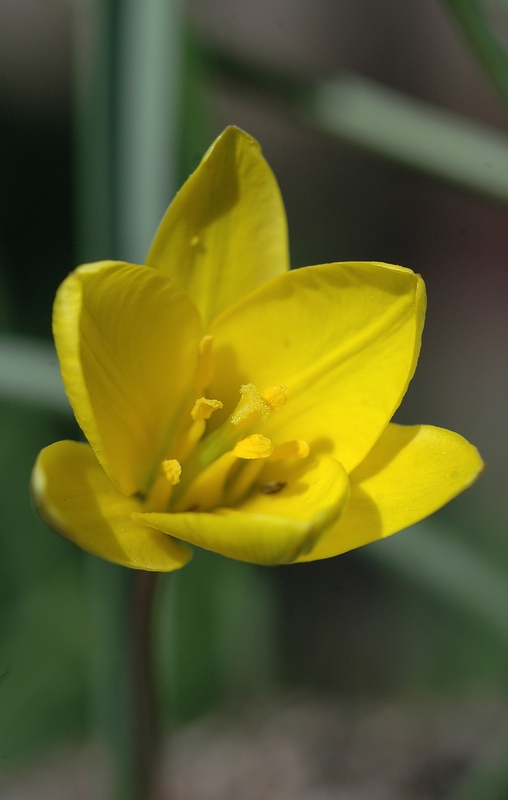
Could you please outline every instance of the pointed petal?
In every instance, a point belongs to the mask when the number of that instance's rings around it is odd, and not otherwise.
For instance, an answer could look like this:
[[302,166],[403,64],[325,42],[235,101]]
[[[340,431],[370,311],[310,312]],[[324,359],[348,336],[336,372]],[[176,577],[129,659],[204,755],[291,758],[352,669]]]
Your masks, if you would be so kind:
[[[322,529],[339,515],[347,500],[349,492],[348,478],[342,466],[335,459],[325,456],[305,464],[286,466],[281,463],[268,465],[257,489],[234,509],[221,508],[211,513],[143,514],[136,513],[132,516],[137,522],[149,525],[187,542],[241,561],[269,565],[294,561],[298,554],[309,551]],[[261,488],[266,480],[270,482],[276,479],[285,485],[279,493],[265,494]]]
[[125,494],[146,491],[166,453],[175,421],[189,397],[195,372],[201,331],[198,313],[189,298],[172,282],[152,269],[114,262],[100,262],[80,267],[65,280],[58,291],[54,308],[53,329],[65,387],[77,419],[104,469],[114,484]]
[[485,467],[477,450],[460,435],[447,430],[430,426],[402,426],[390,424],[370,454],[351,476],[351,498],[341,518],[310,552],[297,560],[308,561],[331,557],[392,534],[427,517],[473,483]]
[[259,144],[240,129],[229,127],[214,143],[195,172],[191,175],[173,201],[161,223],[145,262],[171,277],[189,294],[201,313],[205,326],[219,313],[258,286],[289,268],[285,212],[275,177],[262,155]]
[[88,445],[70,441],[60,441],[42,450],[37,459],[32,475],[32,491],[35,502],[43,520],[57,532],[84,550],[114,563],[128,567],[152,571],[172,571],[185,565],[191,557],[191,551],[176,540],[156,531],[137,525],[131,518],[131,513],[141,509],[142,505],[137,499],[124,497],[111,483]]
[[391,418],[405,392],[415,367],[420,345],[425,306],[424,282],[410,270],[384,264],[357,262],[304,268],[279,277],[259,289],[220,317],[214,327],[214,375],[210,388],[211,394],[225,404],[224,414],[219,411],[211,424],[216,424],[235,407],[240,384],[253,383],[261,391],[279,382],[287,386],[287,403],[273,413],[261,431],[277,444],[286,440],[303,439],[309,443],[312,452],[329,452],[350,471],[363,460]]

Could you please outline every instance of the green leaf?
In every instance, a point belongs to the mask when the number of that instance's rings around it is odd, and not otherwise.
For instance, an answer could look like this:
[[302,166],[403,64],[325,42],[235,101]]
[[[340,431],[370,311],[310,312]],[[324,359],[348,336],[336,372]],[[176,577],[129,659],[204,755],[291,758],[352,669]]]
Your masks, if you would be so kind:
[[502,202],[508,203],[508,134],[450,111],[410,97],[400,92],[354,74],[343,74],[334,79],[325,81],[310,81],[278,73],[210,50],[207,56],[217,75],[231,76],[254,89],[269,102],[277,101],[279,109],[317,129],[385,158],[405,165],[462,188]]
[[311,122],[321,129],[355,145],[462,187],[508,203],[508,135],[447,110],[436,107],[365,79],[350,75],[316,85],[310,102]]
[[50,409],[70,416],[72,412],[64,390],[55,349],[52,345],[40,341],[12,335],[0,335],[0,397],[25,402]]

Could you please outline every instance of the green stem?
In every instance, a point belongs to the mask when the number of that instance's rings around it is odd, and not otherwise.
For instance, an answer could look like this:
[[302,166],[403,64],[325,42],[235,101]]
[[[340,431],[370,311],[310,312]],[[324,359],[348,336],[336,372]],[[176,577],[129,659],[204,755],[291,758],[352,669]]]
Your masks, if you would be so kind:
[[[124,796],[128,800],[135,800],[129,793],[123,794],[124,789],[129,792],[130,776],[128,772],[130,747],[129,700],[130,683],[126,658],[126,617],[125,608],[128,602],[130,574],[127,570],[89,556],[87,561],[91,607],[92,630],[91,689],[91,720],[93,737],[106,757],[110,774],[108,795],[118,800]],[[98,785],[95,796],[104,797],[104,789]]]
[[119,0],[93,0],[89,3],[80,5],[76,15],[75,72],[75,109],[76,191],[75,200],[76,222],[76,253],[78,262],[82,262],[117,257],[118,238],[115,226],[116,176],[115,135],[115,122],[117,101],[115,89],[117,56],[116,31],[118,26]]
[[[93,713],[94,733],[106,753],[112,770],[111,781],[111,796],[118,800],[155,800],[160,737],[153,679],[153,635],[152,615],[158,574],[125,569],[90,557],[89,563],[95,656],[93,664]],[[98,786],[97,795],[103,796]]]
[[132,707],[132,797],[136,800],[154,800],[157,790],[157,783],[160,754],[160,730],[154,681],[152,614],[157,583],[158,573],[134,571],[131,578],[131,586],[129,622],[130,692]]
[[177,145],[180,111],[184,6],[183,0],[122,0],[118,30],[117,135],[116,148],[118,172],[116,220],[121,256],[135,263],[143,263],[156,229],[177,188]]

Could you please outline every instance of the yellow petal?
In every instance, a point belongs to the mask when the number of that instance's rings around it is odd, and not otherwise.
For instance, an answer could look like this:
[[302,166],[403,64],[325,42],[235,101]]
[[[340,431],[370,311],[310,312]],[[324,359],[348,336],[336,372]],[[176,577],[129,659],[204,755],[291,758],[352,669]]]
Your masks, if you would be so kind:
[[[252,492],[236,507],[244,513],[255,513],[275,515],[300,520],[312,521],[316,531],[322,529],[341,514],[349,497],[349,481],[345,468],[335,459],[326,455],[306,461],[267,463]],[[273,483],[281,488],[277,491],[272,491]]]
[[430,426],[414,426],[408,427],[390,424],[367,458],[351,475],[351,498],[340,520],[332,527],[331,532],[320,540],[311,552],[298,560],[307,561],[327,558],[390,535],[427,517],[473,483],[484,467],[477,450],[462,437],[450,431]]
[[172,282],[152,269],[113,262],[101,262],[79,268],[64,281],[57,294],[54,309],[53,328],[64,384],[77,419],[105,471],[116,486],[125,494],[146,491],[156,476],[161,462],[166,456],[178,417],[189,398],[195,374],[201,333],[198,313],[189,298]]
[[173,201],[161,223],[145,262],[174,279],[189,294],[201,313],[205,326],[219,313],[258,286],[288,269],[288,250],[285,211],[274,175],[263,157],[258,143],[241,130],[230,126],[214,143],[195,172],[191,175]]
[[[194,513],[160,514],[156,513],[132,514],[136,522],[148,525],[185,541],[241,561],[269,565],[294,561],[299,554],[308,552],[323,529],[339,515],[347,500],[349,490],[347,476],[342,466],[332,458],[326,456],[309,463],[299,463],[297,467],[268,464],[252,494],[234,509],[221,508],[209,513]],[[278,492],[267,494],[262,489],[268,484],[273,484],[276,479],[283,485]]]
[[[261,430],[274,441],[305,439],[313,451],[329,452],[343,464],[348,472],[358,465],[368,453],[397,408],[413,373],[418,355],[425,307],[424,282],[410,270],[384,264],[357,262],[309,267],[280,276],[259,289],[220,317],[214,326],[215,373],[209,391],[224,402],[226,414],[235,406],[239,384],[251,383],[261,388],[281,382],[287,389],[287,402],[273,412]],[[220,423],[220,413],[211,425]]]
[[191,551],[173,538],[148,528],[137,525],[131,518],[131,512],[143,509],[138,499],[125,497],[111,483],[88,445],[70,441],[60,441],[42,450],[38,457],[32,475],[32,492],[39,511],[45,522],[57,532],[83,549],[108,561],[128,567],[152,571],[172,571],[185,565],[191,557]]

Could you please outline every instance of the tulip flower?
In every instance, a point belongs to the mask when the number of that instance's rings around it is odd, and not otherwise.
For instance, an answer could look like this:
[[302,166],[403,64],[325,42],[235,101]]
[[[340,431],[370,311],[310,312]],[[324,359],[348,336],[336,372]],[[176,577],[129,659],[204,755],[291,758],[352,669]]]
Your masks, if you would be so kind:
[[144,266],[108,261],[81,266],[69,275],[58,290],[54,308],[53,330],[66,392],[87,442],[60,441],[42,450],[33,471],[32,489],[40,514],[51,527],[83,549],[115,563],[144,570],[171,571],[188,562],[194,545],[246,562],[269,565],[327,558],[389,535],[425,518],[471,484],[483,468],[477,450],[458,434],[428,425],[405,427],[391,422],[416,367],[425,312],[425,289],[421,277],[402,267],[372,262],[332,263],[289,271],[285,214],[277,183],[256,142],[240,130],[230,127],[220,136],[170,205],[156,234]]

